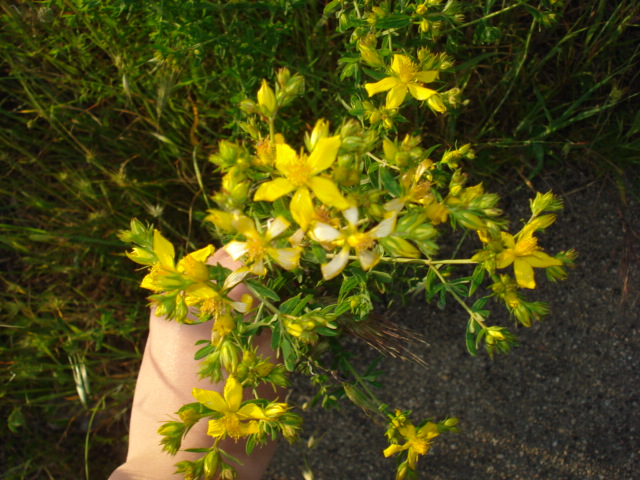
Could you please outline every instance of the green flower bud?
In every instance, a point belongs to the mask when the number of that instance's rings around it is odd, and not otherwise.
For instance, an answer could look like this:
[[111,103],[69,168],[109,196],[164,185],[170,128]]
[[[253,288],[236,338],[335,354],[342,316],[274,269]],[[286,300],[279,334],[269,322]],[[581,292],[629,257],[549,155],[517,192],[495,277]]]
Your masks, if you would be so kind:
[[269,86],[266,80],[263,79],[261,87],[258,92],[257,95],[258,104],[263,115],[268,118],[272,118],[276,112],[277,106],[276,97],[274,92]]
[[217,451],[210,451],[204,458],[203,464],[204,480],[211,480],[214,478],[219,466],[219,455]]

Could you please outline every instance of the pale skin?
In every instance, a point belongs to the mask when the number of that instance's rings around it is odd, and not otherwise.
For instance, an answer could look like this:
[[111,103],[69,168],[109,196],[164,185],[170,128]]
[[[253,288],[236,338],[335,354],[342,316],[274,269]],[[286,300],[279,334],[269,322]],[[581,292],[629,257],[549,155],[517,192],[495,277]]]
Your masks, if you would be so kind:
[[[198,378],[197,371],[198,362],[194,360],[194,354],[201,347],[195,346],[196,341],[211,337],[212,321],[197,325],[185,325],[158,317],[152,308],[149,334],[135,390],[130,425],[128,452],[126,462],[113,472],[108,480],[176,480],[184,477],[175,474],[175,463],[184,460],[196,460],[202,455],[180,451],[173,457],[161,451],[160,436],[157,431],[163,422],[178,417],[174,414],[185,404],[195,402],[191,394],[193,387],[223,392],[224,382],[216,384]],[[246,454],[244,441],[227,438],[220,443],[220,448],[241,461],[243,465],[232,464],[238,474],[237,480],[260,480],[275,450],[275,443],[271,442],[261,448],[256,447],[250,457]],[[207,422],[203,420],[194,426],[182,441],[182,449],[207,447],[213,444],[214,439],[207,435]],[[275,360],[275,354],[270,347],[270,335],[262,334],[254,342],[258,349],[258,354]],[[218,263],[230,269],[238,268],[239,263],[233,261],[224,250],[218,250],[209,262]],[[279,396],[269,385],[262,385],[257,390],[264,398],[274,399]],[[248,292],[244,285],[239,285],[230,292],[230,297],[238,302],[242,295]]]

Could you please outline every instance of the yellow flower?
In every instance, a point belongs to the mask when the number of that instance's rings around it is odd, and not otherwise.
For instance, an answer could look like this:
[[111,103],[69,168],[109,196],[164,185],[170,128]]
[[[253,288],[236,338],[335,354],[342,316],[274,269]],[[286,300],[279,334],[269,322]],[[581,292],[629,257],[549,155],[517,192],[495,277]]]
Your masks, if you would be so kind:
[[191,253],[179,261],[177,267],[175,263],[175,251],[174,247],[158,230],[154,230],[153,249],[157,259],[151,270],[143,279],[141,287],[156,292],[160,292],[182,284],[178,279],[183,275],[195,285],[199,285],[208,281],[209,277],[208,269],[206,265],[207,259],[216,251],[212,244]]
[[254,201],[267,201],[272,202],[285,195],[295,190],[290,206],[293,217],[303,230],[307,230],[314,211],[309,188],[323,204],[343,210],[349,207],[348,203],[332,180],[317,175],[334,164],[341,142],[339,136],[319,139],[310,155],[298,154],[287,144],[276,144],[276,168],[282,176],[261,184],[254,196]]
[[405,193],[402,197],[396,198],[384,204],[385,211],[395,211],[399,213],[404,207],[405,203],[409,202],[423,204],[430,204],[434,195],[430,194],[431,188],[431,182],[422,180],[423,175],[432,167],[433,163],[430,159],[425,159],[419,165],[402,176],[401,181]]
[[376,240],[390,235],[395,230],[396,212],[387,213],[386,218],[376,226],[367,232],[360,232],[357,227],[358,221],[358,210],[355,206],[343,211],[347,224],[346,228],[339,230],[324,223],[317,223],[312,233],[312,238],[320,243],[328,244],[332,246],[342,246],[341,251],[329,262],[321,266],[324,279],[328,280],[338,275],[347,265],[351,248],[355,250],[362,269],[366,271],[374,267],[380,261],[380,254],[374,250]]
[[230,436],[236,439],[259,432],[259,425],[258,421],[267,419],[262,409],[257,405],[249,403],[242,404],[243,388],[234,376],[229,376],[225,384],[224,391],[224,398],[218,392],[194,388],[192,394],[198,402],[221,415],[220,417],[209,421],[207,434],[215,438]]
[[501,232],[502,242],[506,248],[496,256],[496,268],[505,268],[513,263],[517,282],[520,287],[531,289],[535,288],[534,272],[533,268],[545,268],[553,266],[561,266],[562,262],[541,251],[537,244],[537,240],[533,235],[533,230],[525,228],[521,234],[515,237],[506,232]]
[[212,315],[217,320],[220,316],[236,312],[245,314],[251,309],[253,302],[253,297],[248,294],[244,294],[239,301],[233,301],[226,294],[243,280],[250,273],[249,269],[245,267],[241,267],[229,275],[221,286],[212,282],[205,282],[193,285],[186,289],[185,301],[188,306],[198,308],[201,313]]
[[419,455],[426,455],[434,438],[439,435],[437,425],[429,421],[421,427],[417,428],[412,424],[408,423],[396,426],[398,433],[404,437],[406,441],[403,445],[393,444],[384,450],[385,458],[397,453],[406,450],[408,451],[407,463],[410,469],[415,470],[415,466]]
[[419,67],[414,63],[407,56],[395,54],[391,67],[392,76],[383,79],[376,83],[368,83],[364,85],[370,97],[380,92],[389,91],[387,95],[386,104],[386,108],[396,108],[400,106],[404,100],[408,90],[412,96],[418,100],[427,100],[432,96],[437,94],[436,90],[427,89],[418,82],[430,83],[438,78],[438,71],[419,71]]
[[272,240],[284,232],[291,225],[288,221],[280,216],[270,223],[264,235],[260,234],[257,230],[254,221],[245,216],[234,215],[232,221],[233,227],[248,240],[244,242],[233,241],[226,245],[225,249],[235,261],[247,255],[247,264],[252,273],[261,276],[267,273],[264,260],[266,256],[272,259],[285,270],[291,270],[298,265],[301,251],[300,247],[286,248],[277,248],[271,245]]

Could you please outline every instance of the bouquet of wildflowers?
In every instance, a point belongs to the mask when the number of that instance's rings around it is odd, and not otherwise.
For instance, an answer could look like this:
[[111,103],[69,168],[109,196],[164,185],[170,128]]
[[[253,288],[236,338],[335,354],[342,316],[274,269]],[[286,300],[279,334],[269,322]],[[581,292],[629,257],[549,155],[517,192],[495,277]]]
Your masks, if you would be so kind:
[[[456,418],[415,420],[408,411],[381,403],[375,396],[376,374],[357,371],[342,352],[341,337],[346,334],[376,339],[384,350],[385,332],[390,328],[402,335],[402,328],[371,314],[391,286],[413,293],[423,293],[427,300],[453,298],[467,314],[466,345],[473,356],[483,347],[489,355],[506,353],[518,343],[507,327],[490,322],[488,306],[492,299],[506,308],[517,322],[527,327],[547,313],[546,304],[527,300],[525,292],[534,289],[541,272],[551,280],[563,279],[575,256],[573,250],[550,255],[538,244],[537,234],[551,226],[562,203],[551,193],[537,194],[530,202],[531,216],[512,234],[499,206],[500,197],[469,181],[461,166],[475,157],[471,144],[453,148],[425,144],[417,132],[401,133],[407,107],[420,108],[440,117],[459,107],[462,93],[456,88],[445,89],[447,74],[453,67],[452,59],[427,47],[402,46],[398,32],[415,28],[425,44],[436,43],[443,22],[461,22],[454,8],[432,1],[393,11],[387,7],[345,6],[332,1],[325,11],[338,14],[340,29],[351,32],[350,52],[343,56],[343,80],[354,78],[357,89],[345,118],[333,123],[321,118],[301,135],[285,138],[280,132],[283,111],[297,97],[304,95],[304,78],[284,68],[276,72],[274,83],[264,80],[254,98],[245,99],[240,106],[248,118],[240,125],[247,135],[244,141],[221,140],[210,160],[221,174],[221,188],[211,196],[217,207],[209,209],[205,217],[225,251],[242,265],[234,270],[207,263],[216,249],[212,244],[178,258],[171,242],[156,229],[135,220],[121,238],[135,246],[126,255],[149,270],[142,282],[158,315],[183,324],[213,321],[211,336],[199,342],[200,376],[215,382],[225,381],[223,394],[194,388],[193,401],[178,411],[179,418],[160,427],[164,449],[174,455],[180,448],[182,438],[195,423],[207,418],[211,441],[197,462],[181,462],[177,468],[188,478],[233,478],[232,462],[219,445],[222,438],[246,439],[247,451],[279,435],[293,442],[300,432],[302,419],[288,403],[260,398],[255,388],[262,383],[285,388],[293,371],[309,375],[318,389],[317,400],[327,407],[342,396],[385,419],[389,444],[382,454],[397,457],[397,478],[415,478],[416,463],[440,433],[458,430]],[[469,258],[441,258],[438,246],[461,230],[477,237],[476,252]],[[254,337],[267,330],[275,356],[266,359],[255,352]],[[228,293],[242,283],[249,293],[234,301]],[[243,388],[255,393],[252,399],[243,401]],[[401,275],[409,267],[412,275]]]

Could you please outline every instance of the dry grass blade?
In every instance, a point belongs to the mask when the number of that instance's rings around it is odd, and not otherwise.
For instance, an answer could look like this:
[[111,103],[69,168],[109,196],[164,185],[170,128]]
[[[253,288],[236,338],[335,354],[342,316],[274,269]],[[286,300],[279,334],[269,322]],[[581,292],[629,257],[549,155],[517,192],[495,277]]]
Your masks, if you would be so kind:
[[350,322],[344,326],[345,333],[352,335],[364,341],[371,347],[385,356],[413,362],[426,368],[427,364],[422,358],[411,351],[410,346],[420,343],[427,344],[418,333],[392,320],[395,314],[384,314],[374,313],[360,322]]

